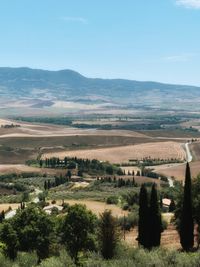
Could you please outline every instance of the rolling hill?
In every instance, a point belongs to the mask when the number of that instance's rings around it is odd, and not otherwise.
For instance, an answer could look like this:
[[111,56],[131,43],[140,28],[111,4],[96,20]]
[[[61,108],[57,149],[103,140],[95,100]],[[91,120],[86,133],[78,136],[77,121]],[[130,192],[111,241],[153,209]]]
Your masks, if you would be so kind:
[[25,68],[0,68],[0,77],[1,111],[4,110],[23,107],[24,106],[35,109],[55,106],[56,101],[65,102],[73,102],[83,104],[82,108],[84,109],[84,105],[94,105],[94,104],[112,107],[117,107],[128,109],[132,108],[161,109],[190,110],[195,107],[195,110],[199,110],[198,106],[193,103],[199,103],[200,97],[200,88],[195,86],[163,84],[164,83],[133,81],[135,80],[87,78],[76,72],[71,70],[50,71],[44,70]]

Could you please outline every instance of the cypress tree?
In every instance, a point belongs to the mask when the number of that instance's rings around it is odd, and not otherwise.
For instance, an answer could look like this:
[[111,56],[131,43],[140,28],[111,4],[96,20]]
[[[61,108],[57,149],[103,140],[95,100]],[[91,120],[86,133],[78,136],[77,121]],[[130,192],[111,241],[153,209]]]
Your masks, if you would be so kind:
[[41,169],[43,165],[43,160],[41,160],[39,161],[40,167]]
[[47,183],[47,188],[50,189],[51,187],[51,183],[49,179]]
[[1,215],[2,216],[2,220],[6,219],[5,218],[5,211],[3,209]]
[[163,202],[162,195],[160,195],[160,208],[162,211],[163,207]]
[[47,190],[48,188],[47,181],[45,179],[44,185],[44,189]]
[[139,213],[138,232],[138,237],[137,239],[140,246],[141,244],[144,248],[148,248],[148,244],[149,232],[148,226],[149,222],[148,217],[149,214],[148,209],[148,197],[147,190],[145,186],[145,184],[144,183],[141,187],[139,197]]
[[135,178],[133,176],[132,180],[132,184],[134,187],[137,186],[136,181],[135,183]]
[[152,186],[150,201],[149,216],[149,248],[157,247],[160,246],[161,233],[163,229],[162,230],[162,225],[160,209],[159,206],[157,192],[156,185],[155,182]]
[[98,233],[98,237],[99,241],[100,249],[102,255],[105,259],[109,259],[113,258],[117,244],[119,240],[119,234],[118,232],[116,219],[112,216],[112,214],[110,210],[106,210],[101,214],[100,218],[99,229]]
[[174,212],[175,208],[176,210],[176,205],[173,199],[171,199],[171,202],[169,206],[169,212]]
[[183,203],[181,212],[180,225],[180,241],[182,248],[186,251],[188,251],[192,249],[194,244],[194,226],[192,210],[192,205],[191,186],[191,179],[190,168],[189,163],[186,164],[185,181],[184,190]]

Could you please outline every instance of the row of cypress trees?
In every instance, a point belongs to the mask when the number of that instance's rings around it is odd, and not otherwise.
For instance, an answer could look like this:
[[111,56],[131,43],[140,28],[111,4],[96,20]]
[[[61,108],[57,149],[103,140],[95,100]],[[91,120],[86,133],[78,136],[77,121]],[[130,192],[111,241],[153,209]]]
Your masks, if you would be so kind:
[[147,190],[145,185],[143,184],[141,187],[140,191],[139,202],[139,213],[138,234],[138,243],[145,248],[150,249],[154,247],[156,247],[160,245],[161,233],[163,230],[161,216],[157,193],[156,184],[153,184],[151,190],[150,201],[148,201],[148,195]]
[[[149,204],[147,190],[144,184],[140,188],[139,205],[139,212],[138,235],[138,243],[145,248],[150,249],[156,247],[160,245],[161,233],[163,229],[160,210],[158,200],[156,187],[155,183],[152,187],[150,199],[150,203]],[[193,216],[192,193],[192,185],[190,168],[189,163],[186,164],[185,179],[184,190],[181,209],[180,214],[180,221],[178,227],[181,245],[184,251],[192,251],[194,244],[194,220]]]

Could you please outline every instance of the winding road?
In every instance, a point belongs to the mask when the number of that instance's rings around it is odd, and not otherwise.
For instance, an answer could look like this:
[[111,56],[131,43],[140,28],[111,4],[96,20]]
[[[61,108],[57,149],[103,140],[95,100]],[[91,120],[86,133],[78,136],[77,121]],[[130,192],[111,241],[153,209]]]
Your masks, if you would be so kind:
[[[186,161],[190,163],[190,161],[191,163],[193,159],[189,146],[191,143],[192,142],[188,142],[184,144],[186,153]],[[170,187],[174,187],[174,181],[171,177],[167,177],[168,181]]]

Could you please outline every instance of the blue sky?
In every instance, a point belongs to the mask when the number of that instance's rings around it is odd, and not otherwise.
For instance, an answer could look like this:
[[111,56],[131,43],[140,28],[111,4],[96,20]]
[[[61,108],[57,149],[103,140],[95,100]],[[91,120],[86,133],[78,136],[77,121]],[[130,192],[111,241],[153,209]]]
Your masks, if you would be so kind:
[[13,67],[24,66],[54,70],[63,69],[73,69],[89,77],[116,78],[125,78],[137,80],[151,80],[165,82],[200,85],[200,36],[199,32],[200,20],[200,0],[0,0],[0,66],[8,66]]

